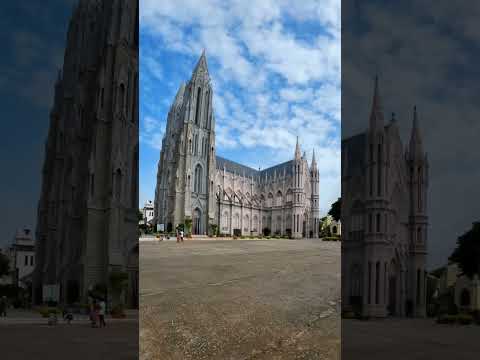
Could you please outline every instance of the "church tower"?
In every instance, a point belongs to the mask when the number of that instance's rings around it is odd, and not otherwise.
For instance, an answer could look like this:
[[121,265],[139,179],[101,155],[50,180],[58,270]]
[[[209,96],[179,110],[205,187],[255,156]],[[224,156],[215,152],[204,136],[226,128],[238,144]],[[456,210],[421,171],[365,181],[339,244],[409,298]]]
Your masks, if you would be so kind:
[[311,214],[312,234],[313,238],[318,238],[319,234],[319,172],[316,161],[315,156],[315,150],[313,150],[312,160],[311,165],[310,173],[311,191]]
[[427,231],[428,219],[427,214],[428,161],[427,154],[423,151],[423,145],[419,127],[416,107],[414,107],[413,114],[413,122],[409,146],[407,154],[407,160],[409,171],[409,190],[410,194],[409,219],[409,239],[411,260],[410,265],[409,274],[411,278],[410,284],[410,289],[407,289],[409,301],[412,305],[412,315],[423,318],[426,314],[426,265]]
[[293,206],[292,213],[293,217],[292,238],[301,238],[303,233],[303,228],[304,224],[303,219],[303,211],[302,207],[303,201],[303,184],[304,164],[304,160],[301,154],[301,151],[297,136],[294,160],[293,161],[293,173],[294,177],[292,194],[293,192]]
[[386,303],[385,288],[387,286],[385,278],[386,266],[381,259],[385,258],[387,247],[380,246],[383,242],[386,246],[386,232],[388,217],[387,210],[388,202],[386,194],[386,137],[383,112],[379,91],[378,77],[375,77],[374,90],[366,147],[366,168],[365,225],[365,250],[364,277],[363,306],[365,315],[374,316],[386,316]]
[[213,222],[214,212],[215,139],[214,130],[215,126],[212,103],[213,93],[204,50],[196,65],[189,82],[181,86],[169,113],[167,123],[167,130],[163,140],[160,157],[155,205],[157,224],[164,224],[166,230],[174,230],[177,225],[185,223],[188,218],[192,221],[192,234],[206,234],[209,230],[209,224]]

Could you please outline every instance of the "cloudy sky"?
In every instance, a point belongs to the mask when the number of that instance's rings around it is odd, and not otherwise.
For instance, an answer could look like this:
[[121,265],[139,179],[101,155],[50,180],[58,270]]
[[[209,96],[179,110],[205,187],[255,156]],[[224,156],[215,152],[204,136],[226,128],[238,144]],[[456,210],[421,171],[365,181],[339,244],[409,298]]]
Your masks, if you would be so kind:
[[49,113],[52,102],[54,83],[58,69],[62,66],[67,26],[74,0],[49,0],[48,2],[30,1],[3,2],[0,14],[0,41],[2,45],[2,54],[0,58],[0,104],[1,114],[0,129],[1,137],[0,166],[3,175],[0,190],[0,247],[12,241],[16,228],[28,227],[33,229],[36,223],[36,212],[39,195],[45,142],[49,123]]
[[293,158],[296,135],[310,160],[314,147],[320,170],[320,193],[321,211],[325,213],[340,194],[340,16],[340,0],[302,1],[265,0],[253,3],[241,0],[224,1],[208,0],[200,2],[192,0],[174,1],[140,0],[140,147],[140,204],[154,197],[157,165],[168,109],[181,82],[189,80],[193,69],[203,49],[206,51],[210,75],[213,83],[216,130],[217,154],[255,168],[264,168]]
[[368,123],[374,75],[378,72],[386,119],[390,119],[390,113],[394,111],[406,145],[412,124],[412,107],[417,104],[421,131],[424,139],[424,149],[428,152],[430,164],[429,213],[429,265],[433,267],[445,264],[455,245],[457,237],[467,231],[474,220],[480,220],[480,204],[478,135],[480,131],[479,111],[480,105],[478,98],[480,91],[478,56],[480,49],[478,19],[480,15],[480,4],[464,0],[455,2],[423,0],[410,1],[365,1],[345,0],[342,4],[342,138],[364,130]]

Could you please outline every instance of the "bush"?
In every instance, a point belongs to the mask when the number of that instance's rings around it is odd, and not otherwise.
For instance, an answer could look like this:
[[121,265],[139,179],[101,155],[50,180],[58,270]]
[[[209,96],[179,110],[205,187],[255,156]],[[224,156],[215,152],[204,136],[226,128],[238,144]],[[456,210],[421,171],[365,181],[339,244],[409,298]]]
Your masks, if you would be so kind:
[[455,323],[457,319],[456,315],[442,314],[444,315],[440,315],[437,319],[437,323],[442,324],[453,324]]
[[342,312],[342,318],[345,319],[353,319],[357,318],[357,315],[352,311],[346,311]]
[[473,318],[471,315],[467,314],[461,314],[457,315],[457,322],[462,325],[468,325],[472,323],[473,322]]
[[338,241],[341,239],[337,236],[325,236],[327,237],[323,237],[322,240],[325,241]]
[[39,309],[39,312],[42,317],[47,318],[51,315],[49,314],[60,314],[61,312],[59,308],[55,307],[50,307],[44,306]]

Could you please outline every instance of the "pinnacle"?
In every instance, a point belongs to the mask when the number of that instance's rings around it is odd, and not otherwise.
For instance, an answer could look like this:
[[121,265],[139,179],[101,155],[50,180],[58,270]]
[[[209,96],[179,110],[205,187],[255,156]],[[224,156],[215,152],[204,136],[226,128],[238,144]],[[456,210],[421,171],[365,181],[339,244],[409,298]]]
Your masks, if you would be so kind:
[[209,77],[208,70],[207,62],[206,57],[206,53],[204,48],[202,52],[202,53],[197,63],[193,72],[192,79],[201,73],[203,73],[207,78]]

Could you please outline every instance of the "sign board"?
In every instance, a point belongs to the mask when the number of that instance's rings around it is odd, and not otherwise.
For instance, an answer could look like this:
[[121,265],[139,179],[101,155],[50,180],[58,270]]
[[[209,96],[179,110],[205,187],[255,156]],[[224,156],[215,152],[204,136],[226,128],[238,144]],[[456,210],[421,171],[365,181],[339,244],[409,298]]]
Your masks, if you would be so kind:
[[53,284],[49,285],[43,285],[43,301],[46,302],[52,301],[53,302],[58,302],[59,300],[60,287],[59,284]]
[[157,232],[163,232],[164,230],[164,224],[157,224]]

